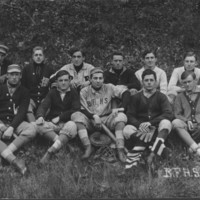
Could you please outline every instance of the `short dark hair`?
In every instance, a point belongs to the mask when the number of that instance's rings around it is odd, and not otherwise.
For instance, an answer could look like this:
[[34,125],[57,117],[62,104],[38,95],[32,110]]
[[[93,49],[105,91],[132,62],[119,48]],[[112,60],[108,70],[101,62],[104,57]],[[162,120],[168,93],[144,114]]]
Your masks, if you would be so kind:
[[69,55],[72,57],[74,53],[80,51],[83,57],[85,57],[85,51],[81,48],[76,47],[72,47],[69,51]]
[[187,78],[187,77],[191,75],[195,81],[196,77],[196,74],[192,71],[184,71],[181,75],[181,80],[183,80]]
[[147,69],[143,71],[142,76],[142,80],[144,80],[144,77],[147,75],[153,75],[156,81],[157,79],[156,73],[152,70],[151,69]]
[[120,51],[114,51],[112,54],[112,60],[115,55],[120,56],[122,56],[124,59],[124,54]]
[[157,58],[157,52],[155,50],[151,49],[147,49],[145,50],[144,50],[142,54],[142,58],[144,59],[147,54],[152,53],[153,53],[156,58]]
[[64,75],[68,75],[70,79],[70,75],[68,71],[64,70],[61,70],[57,72],[56,75],[56,80],[58,80],[58,78]]
[[196,53],[192,51],[189,51],[185,53],[183,59],[186,59],[184,58],[194,56],[196,60],[196,62],[198,58]]
[[37,46],[33,48],[33,54],[36,52],[34,51],[41,50],[44,55],[44,48],[40,46]]

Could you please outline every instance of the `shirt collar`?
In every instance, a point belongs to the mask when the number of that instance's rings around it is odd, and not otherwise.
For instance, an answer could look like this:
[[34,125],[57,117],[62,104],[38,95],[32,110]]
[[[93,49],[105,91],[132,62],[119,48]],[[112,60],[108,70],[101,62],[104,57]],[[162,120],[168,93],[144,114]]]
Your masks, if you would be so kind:
[[156,88],[151,91],[152,92],[146,91],[143,87],[143,95],[148,98],[152,96],[154,94],[156,94],[154,93],[158,90]]
[[[115,74],[115,72],[112,68],[112,66],[109,70],[110,72]],[[123,69],[121,73],[119,74],[122,74],[126,69],[126,67],[123,67]]]
[[61,94],[66,93],[70,91],[71,91],[70,87],[65,91],[61,91],[57,86],[57,91]]
[[[75,70],[75,68],[73,64],[74,63],[71,63],[70,68],[71,70]],[[83,65],[82,70],[86,70],[87,68],[85,64],[85,62],[83,62]]]

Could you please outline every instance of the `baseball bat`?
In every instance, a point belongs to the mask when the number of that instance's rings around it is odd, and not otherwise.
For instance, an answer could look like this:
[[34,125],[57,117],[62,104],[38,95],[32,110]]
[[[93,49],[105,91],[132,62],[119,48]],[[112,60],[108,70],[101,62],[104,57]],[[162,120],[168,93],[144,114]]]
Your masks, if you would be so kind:
[[102,123],[102,127],[106,134],[116,143],[116,139],[113,133],[108,129],[106,125]]
[[[102,123],[102,127],[105,132],[109,137],[110,135],[110,137],[116,144],[116,137],[114,135],[107,127],[104,123]],[[124,145],[124,150],[125,150],[127,154],[128,152],[128,151],[126,147]]]

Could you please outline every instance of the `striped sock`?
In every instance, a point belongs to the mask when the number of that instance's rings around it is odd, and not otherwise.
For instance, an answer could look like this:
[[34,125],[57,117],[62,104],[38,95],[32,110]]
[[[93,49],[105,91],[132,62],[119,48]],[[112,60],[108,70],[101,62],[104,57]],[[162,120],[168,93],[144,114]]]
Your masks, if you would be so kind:
[[137,146],[135,147],[130,151],[127,153],[127,155],[125,169],[129,169],[134,166],[138,166],[137,165],[141,157],[143,150],[144,152],[145,147],[141,146]]

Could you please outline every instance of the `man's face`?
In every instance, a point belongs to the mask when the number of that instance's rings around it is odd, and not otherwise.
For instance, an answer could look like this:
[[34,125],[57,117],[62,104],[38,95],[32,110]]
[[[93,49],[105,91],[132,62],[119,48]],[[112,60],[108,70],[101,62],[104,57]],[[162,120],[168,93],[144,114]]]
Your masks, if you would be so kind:
[[41,64],[44,60],[45,58],[43,53],[42,50],[37,50],[33,53],[33,57],[32,57],[34,62],[37,64]]
[[146,57],[145,55],[144,61],[146,68],[153,69],[156,65],[157,59],[153,53],[148,53],[147,55],[146,53]]
[[19,72],[10,72],[12,73],[7,73],[7,80],[10,85],[18,85],[20,81],[21,77],[21,73]]
[[0,62],[1,64],[6,56],[6,54],[0,53]]
[[143,80],[142,83],[143,81],[143,86],[147,91],[151,91],[156,88],[156,81],[153,75],[152,74],[150,75],[146,75]]
[[91,84],[91,86],[95,89],[100,89],[102,87],[104,80],[103,73],[97,73],[93,74],[90,80]]
[[113,58],[112,63],[112,67],[117,70],[119,70],[123,68],[124,61],[123,60],[123,56],[119,55],[114,55]]
[[197,65],[196,58],[193,56],[189,56],[185,58],[184,61],[184,65],[185,69],[189,71],[193,70],[196,66]]
[[64,76],[60,76],[57,80],[57,87],[62,91],[64,91],[68,89],[70,85],[70,82],[69,75],[62,75]]
[[72,62],[74,66],[79,66],[83,63],[85,58],[83,56],[81,52],[82,51],[79,51],[75,52],[72,56]]
[[188,92],[193,90],[196,86],[196,80],[193,79],[192,75],[189,75],[186,79],[182,80],[182,83],[186,91],[188,91]]

